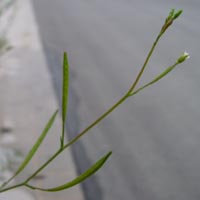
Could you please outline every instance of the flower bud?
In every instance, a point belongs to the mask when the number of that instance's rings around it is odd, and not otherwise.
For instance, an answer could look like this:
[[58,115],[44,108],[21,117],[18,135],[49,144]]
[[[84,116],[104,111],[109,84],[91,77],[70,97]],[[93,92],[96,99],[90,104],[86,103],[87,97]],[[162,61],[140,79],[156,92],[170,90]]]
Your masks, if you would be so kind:
[[173,18],[174,20],[179,17],[182,13],[184,11],[180,10],[174,14]]
[[185,61],[185,60],[190,58],[189,54],[186,52],[185,52],[178,58],[177,63],[181,63]]
[[171,25],[175,19],[176,19],[181,15],[183,11],[181,10],[177,10],[179,11],[175,12],[175,9],[172,9],[169,14],[165,21],[165,22],[162,28],[161,29],[161,34],[162,34],[167,30],[170,25],[171,27]]

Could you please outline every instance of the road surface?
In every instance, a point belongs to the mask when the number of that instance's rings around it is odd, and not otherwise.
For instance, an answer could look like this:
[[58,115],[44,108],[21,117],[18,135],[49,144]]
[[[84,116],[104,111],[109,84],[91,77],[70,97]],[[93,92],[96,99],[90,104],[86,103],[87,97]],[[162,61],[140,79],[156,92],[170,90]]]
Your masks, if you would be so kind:
[[200,111],[199,105],[200,99],[199,82],[200,74],[199,62],[200,42],[199,38],[200,32],[199,24],[200,18],[199,12],[200,2],[196,0],[174,0],[165,1],[153,0],[149,1],[141,0],[67,0],[41,0],[33,0],[33,4],[45,53],[58,99],[61,100],[61,89],[62,57],[63,51],[67,51],[69,55],[71,77],[70,78],[70,91],[68,123],[68,132],[70,139],[102,114],[128,90],[140,68],[159,30],[171,8],[183,9],[184,13],[167,32],[159,44],[140,83],[145,83],[161,72],[168,66],[174,63],[181,53],[187,50],[191,55],[191,59],[181,65],[167,77],[155,85],[128,100],[114,112],[88,133],[77,145],[73,146],[74,155],[77,165],[77,172],[81,172],[109,150],[114,151],[113,155],[102,170],[95,176],[83,184],[86,200],[189,200],[200,200],[200,131],[199,127]]

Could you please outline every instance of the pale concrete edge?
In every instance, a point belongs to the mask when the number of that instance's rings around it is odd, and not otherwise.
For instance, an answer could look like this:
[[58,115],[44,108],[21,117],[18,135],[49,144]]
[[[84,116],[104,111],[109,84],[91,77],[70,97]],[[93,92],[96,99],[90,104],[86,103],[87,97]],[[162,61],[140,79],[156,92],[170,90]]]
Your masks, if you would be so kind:
[[[43,59],[40,67],[46,68],[40,71],[47,72],[45,76],[49,76],[47,79],[51,81],[50,75],[45,60],[43,51],[38,32],[38,29],[34,14],[33,8],[30,0],[18,0],[16,4],[17,4],[16,18],[13,22],[12,26],[8,34],[8,38],[10,42],[15,48],[14,53],[9,53],[7,57],[1,60],[1,62],[13,56],[18,49],[22,50],[23,48],[28,49],[39,52],[42,54],[39,59]],[[31,200],[34,198],[31,196],[26,196],[28,195],[27,191],[21,190],[9,193],[4,193],[3,199],[6,200],[7,197],[9,200],[16,199],[22,199]],[[59,195],[59,200],[65,199],[67,194],[69,194],[70,199],[79,200],[83,199],[83,195],[80,187],[77,187],[75,191],[71,191],[76,193],[75,195],[69,193],[65,194],[63,193]],[[68,153],[67,158],[70,158],[66,162],[68,166],[67,169],[71,168],[69,177],[76,175],[75,172],[73,160],[71,157],[70,153]],[[45,193],[41,195],[34,195],[36,200],[41,200],[50,199],[50,195],[45,195]],[[52,98],[54,103],[50,102],[50,104],[56,104],[56,98],[54,93],[51,92],[49,93],[53,95],[49,98]],[[14,64],[24,63],[20,61],[18,63],[14,63],[16,62],[11,59]],[[59,121],[55,126],[60,126]],[[54,172],[55,176],[58,177],[56,174]],[[54,198],[58,198],[55,195]],[[51,83],[48,84],[52,86]],[[31,36],[30,34],[31,31]],[[48,154],[48,150],[47,151]]]

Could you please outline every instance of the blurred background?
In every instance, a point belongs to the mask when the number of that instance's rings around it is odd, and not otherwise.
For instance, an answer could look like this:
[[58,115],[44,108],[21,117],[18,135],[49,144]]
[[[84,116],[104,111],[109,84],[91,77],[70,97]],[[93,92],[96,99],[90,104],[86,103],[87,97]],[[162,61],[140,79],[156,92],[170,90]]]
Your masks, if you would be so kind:
[[81,185],[86,200],[172,200],[200,200],[200,132],[199,127],[200,111],[199,104],[200,100],[199,81],[200,73],[199,62],[200,42],[199,38],[200,32],[199,24],[200,18],[199,12],[200,4],[199,0],[170,0],[166,1],[154,0],[147,1],[143,0],[47,0],[31,0],[39,29],[39,32],[49,71],[51,75],[53,86],[59,102],[61,102],[62,52],[68,51],[70,66],[70,83],[69,106],[67,128],[68,137],[72,138],[102,114],[126,93],[140,69],[149,50],[170,10],[174,8],[178,10],[183,9],[183,14],[164,35],[151,59],[139,85],[146,83],[160,73],[167,67],[174,63],[179,56],[185,51],[189,52],[191,58],[179,66],[171,73],[158,83],[129,99],[72,147],[72,151],[77,173],[80,174],[106,152],[112,150],[113,155],[102,169],[94,176],[86,181]]
[[153,0],[149,1],[141,0],[67,0],[45,0],[41,1],[33,0],[33,4],[46,57],[59,102],[61,98],[61,67],[63,50],[69,53],[70,69],[70,96],[67,131],[70,138],[74,137],[77,133],[87,126],[104,112],[126,92],[136,76],[155,38],[171,8],[184,10],[183,14],[166,33],[159,44],[140,83],[147,82],[174,62],[181,53],[186,50],[190,53],[191,59],[184,63],[160,82],[130,99],[97,126],[77,144],[73,146],[73,154],[77,168],[77,173],[81,172],[96,161],[98,157],[109,150],[113,150],[113,155],[103,169],[95,176],[82,185],[86,200],[119,200],[123,199],[154,200],[163,200],[174,199],[179,200],[200,199],[200,176],[199,172],[200,166],[200,138],[199,123],[200,115],[199,102],[200,98],[199,85],[200,69],[198,64],[200,48],[199,36],[200,32],[198,24],[200,20],[199,10],[200,2],[196,0],[171,0],[167,1]]

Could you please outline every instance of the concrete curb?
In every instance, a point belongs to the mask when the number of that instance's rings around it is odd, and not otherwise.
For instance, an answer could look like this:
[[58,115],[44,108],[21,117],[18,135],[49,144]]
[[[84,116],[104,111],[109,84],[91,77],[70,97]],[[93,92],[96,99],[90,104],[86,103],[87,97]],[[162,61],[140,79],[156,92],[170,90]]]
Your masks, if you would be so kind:
[[[3,94],[0,98],[0,107],[1,111],[0,122],[0,126],[9,126],[9,134],[4,134],[0,139],[0,146],[4,146],[16,149],[20,149],[22,152],[26,153],[34,143],[41,132],[48,119],[58,107],[58,106],[51,82],[51,77],[45,62],[34,16],[30,0],[18,0],[15,5],[16,15],[8,34],[8,38],[11,44],[14,48],[0,58],[0,93]],[[69,150],[58,158],[32,182],[35,185],[43,187],[53,187],[64,183],[70,180],[76,176],[74,164],[70,151]],[[56,193],[49,193],[26,190],[14,190],[0,195],[0,199],[9,200],[19,199],[22,200],[50,200],[56,199],[63,200],[67,198],[71,200],[84,200],[83,195],[80,187],[78,186],[68,190]],[[59,143],[61,120],[59,116],[46,140],[39,151],[23,174],[15,181],[19,181],[39,167],[53,153],[58,149]]]

